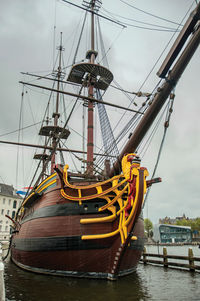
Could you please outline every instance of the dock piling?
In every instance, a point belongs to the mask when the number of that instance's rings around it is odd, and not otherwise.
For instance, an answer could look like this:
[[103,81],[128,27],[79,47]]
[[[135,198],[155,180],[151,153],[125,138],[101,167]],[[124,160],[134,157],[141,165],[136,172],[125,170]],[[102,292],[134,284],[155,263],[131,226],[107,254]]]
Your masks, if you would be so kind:
[[[163,249],[163,254],[156,254],[147,252],[146,248],[145,246],[141,260],[144,264],[154,264],[163,266],[167,268],[171,267],[176,268],[186,269],[193,272],[196,271],[200,271],[200,265],[198,264],[200,261],[200,257],[197,257],[193,255],[193,251],[190,247],[188,250],[188,256],[176,255],[170,255],[167,253],[167,249],[165,246]],[[168,258],[169,259],[171,260],[169,262]],[[150,258],[154,257],[153,258],[153,259]]]
[[165,246],[163,249],[163,261],[164,267],[168,267],[168,262],[167,253],[167,249]]
[[147,254],[146,250],[146,247],[144,247],[143,254],[143,263],[146,264],[147,263],[146,252]]
[[188,250],[189,267],[190,271],[195,271],[194,258],[193,254],[193,250],[190,248]]

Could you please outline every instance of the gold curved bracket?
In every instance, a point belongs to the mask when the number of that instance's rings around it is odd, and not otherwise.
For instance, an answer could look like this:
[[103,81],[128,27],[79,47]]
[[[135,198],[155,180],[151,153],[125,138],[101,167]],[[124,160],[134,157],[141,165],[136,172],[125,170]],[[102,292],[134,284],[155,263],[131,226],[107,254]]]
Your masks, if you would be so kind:
[[[139,202],[143,202],[143,198],[146,191],[146,178],[148,175],[148,171],[144,168],[140,167],[140,163],[132,163],[135,154],[131,153],[123,157],[122,162],[122,174],[114,177],[106,181],[85,186],[77,186],[69,184],[67,176],[68,166],[67,164],[64,168],[63,175],[63,180],[66,186],[61,191],[62,196],[67,199],[73,201],[77,201],[81,204],[84,201],[92,200],[96,198],[106,199],[107,204],[99,208],[99,213],[107,210],[111,211],[111,215],[102,217],[92,218],[84,218],[80,220],[80,224],[87,224],[112,222],[116,219],[119,220],[117,229],[111,232],[107,233],[91,235],[84,235],[80,238],[83,240],[102,239],[114,236],[120,234],[122,245],[124,243],[128,235],[128,226],[134,220],[137,215],[136,213]],[[136,240],[138,238],[133,235],[132,240]],[[119,208],[117,212],[116,211],[117,206],[114,205],[117,203]],[[108,188],[105,188],[107,184]],[[93,190],[96,189],[96,192]]]

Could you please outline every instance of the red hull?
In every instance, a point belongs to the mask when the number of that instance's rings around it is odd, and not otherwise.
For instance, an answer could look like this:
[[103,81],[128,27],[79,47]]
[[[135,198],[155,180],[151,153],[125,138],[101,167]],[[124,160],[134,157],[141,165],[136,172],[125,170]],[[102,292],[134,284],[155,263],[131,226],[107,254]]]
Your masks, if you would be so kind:
[[[32,251],[30,250],[31,246],[24,245],[21,239],[21,232],[13,237],[12,248],[12,260],[18,265],[23,268],[34,272],[58,275],[82,277],[103,278],[115,278],[112,272],[112,267],[114,263],[117,252],[121,245],[119,239],[106,239],[96,248],[90,245],[88,247],[93,249],[79,249],[78,243],[71,248],[71,250],[65,250],[63,246],[59,246],[60,236],[53,237],[56,239],[50,246],[48,244],[47,250],[42,249],[42,245],[44,242],[45,238],[51,240],[49,236],[43,236],[39,242],[35,239],[41,237],[41,233],[36,229],[34,240],[30,241],[30,237],[33,235],[34,229],[31,230],[31,236],[23,237],[31,243],[38,243],[41,245],[32,247]],[[144,235],[143,226],[143,220],[139,217],[133,234],[138,237],[137,241],[131,242],[130,246],[128,246],[123,257],[119,270],[118,275],[125,275],[134,271],[141,256],[143,248]],[[41,248],[41,250],[37,252],[37,248]],[[50,248],[57,249],[59,250],[50,250]],[[58,233],[58,229],[56,229],[56,233]]]
[[[117,204],[109,206],[114,210],[115,214],[111,214],[109,210],[100,210],[98,209],[107,206],[107,200],[110,196],[90,198],[95,189],[91,189],[92,185],[86,190],[80,193],[89,195],[88,200],[84,195],[84,203],[72,201],[63,196],[62,190],[64,186],[59,176],[55,174],[41,184],[43,194],[33,193],[24,204],[24,210],[16,221],[17,226],[12,237],[11,250],[12,260],[18,265],[23,268],[34,272],[45,273],[56,275],[114,279],[118,276],[125,275],[134,271],[139,260],[143,249],[144,235],[144,227],[142,218],[140,216],[143,197],[143,185],[139,190],[140,201],[136,202],[134,214],[130,215],[130,220],[127,227],[125,223],[127,219],[124,208],[128,210],[126,206],[122,205],[123,199],[120,204],[124,209],[120,211]],[[112,198],[112,192],[108,183],[102,185],[100,193],[104,190],[109,190]],[[64,192],[69,191],[75,195],[77,192],[66,187]],[[124,216],[124,224],[120,222],[121,217],[120,214]],[[117,215],[117,209],[121,213]],[[110,221],[110,216],[114,218]],[[122,229],[122,226],[127,229]]]
[[[82,277],[105,278],[110,278],[114,277],[112,270],[113,265],[121,244],[120,237],[107,238],[90,242],[81,242],[81,234],[88,234],[105,233],[110,232],[116,228],[116,222],[90,225],[81,225],[80,220],[84,215],[73,215],[45,217],[44,203],[48,212],[50,205],[54,208],[57,204],[56,199],[52,198],[47,202],[42,198],[34,205],[34,213],[38,213],[39,209],[44,208],[43,216],[35,219],[33,214],[29,220],[27,215],[24,222],[22,221],[21,227],[18,233],[14,234],[12,241],[12,258],[15,263],[21,267],[35,272],[62,275]],[[138,218],[133,233],[138,239],[130,243],[125,252],[119,268],[118,275],[125,275],[135,270],[137,264],[140,258],[143,249],[144,229],[142,218]],[[98,215],[98,213],[95,215],[90,215],[90,217]],[[52,192],[53,196],[56,193]]]

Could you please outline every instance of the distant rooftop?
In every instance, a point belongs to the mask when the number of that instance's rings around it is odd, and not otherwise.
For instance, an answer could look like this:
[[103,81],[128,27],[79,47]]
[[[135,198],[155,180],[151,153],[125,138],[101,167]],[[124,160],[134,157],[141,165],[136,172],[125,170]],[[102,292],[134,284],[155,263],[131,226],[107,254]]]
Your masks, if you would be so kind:
[[182,216],[178,216],[174,218],[171,218],[167,216],[166,217],[162,219],[160,218],[159,220],[159,224],[172,224],[172,225],[177,223],[177,221],[187,220],[191,221],[196,219],[195,218],[191,218],[187,217],[183,212],[183,215]]
[[8,185],[6,184],[0,183],[0,196],[4,196],[17,198],[22,199],[21,196],[20,197],[17,193],[16,195],[16,191],[12,185]]

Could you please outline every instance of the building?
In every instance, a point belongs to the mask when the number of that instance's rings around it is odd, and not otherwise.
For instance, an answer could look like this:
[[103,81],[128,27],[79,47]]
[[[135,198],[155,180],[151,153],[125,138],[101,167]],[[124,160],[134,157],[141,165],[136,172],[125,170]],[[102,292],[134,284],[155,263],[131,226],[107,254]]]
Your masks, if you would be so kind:
[[164,243],[168,243],[187,242],[191,242],[192,240],[192,236],[191,227],[184,226],[180,226],[165,224],[157,224],[159,225],[155,225],[153,231],[153,240],[157,242]]
[[183,215],[182,216],[178,216],[174,218],[171,218],[166,216],[166,217],[162,219],[160,217],[159,221],[159,224],[170,224],[174,225],[179,221],[195,221],[195,218],[191,218],[187,217],[186,216],[183,212]]
[[0,183],[0,241],[9,240],[10,235],[10,231],[12,223],[12,221],[8,218],[5,216],[7,215],[11,217],[13,219],[22,201],[22,197],[16,194],[16,190],[12,186]]

